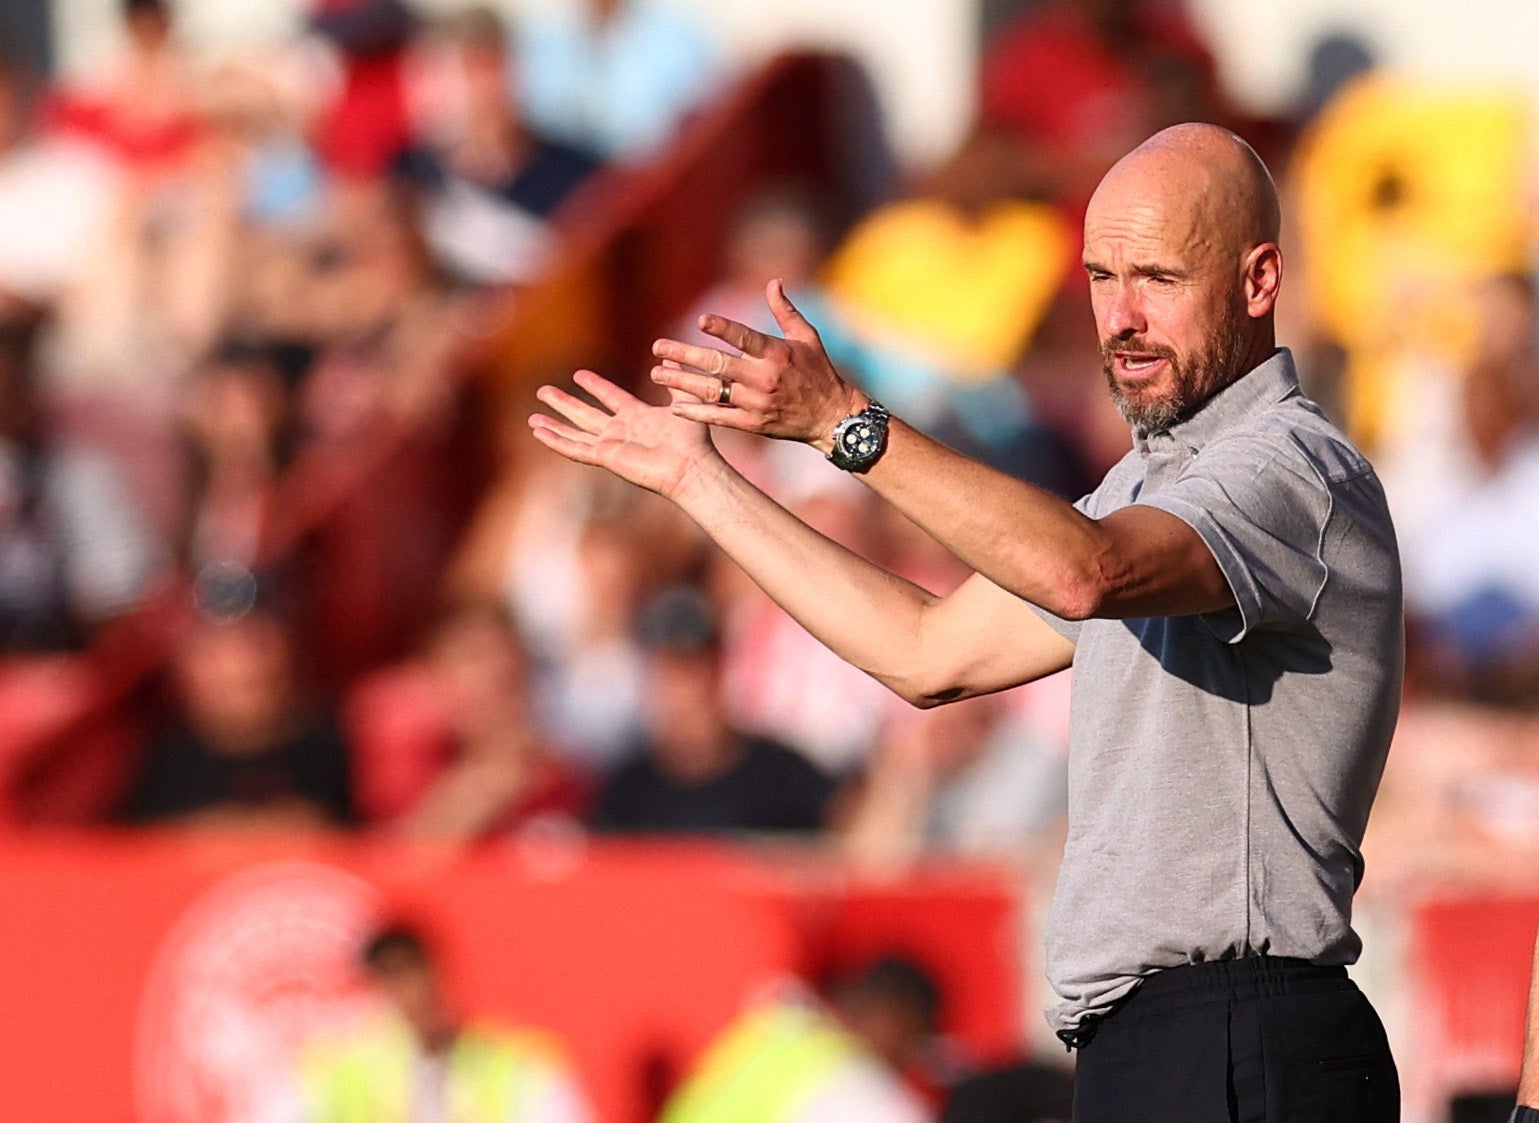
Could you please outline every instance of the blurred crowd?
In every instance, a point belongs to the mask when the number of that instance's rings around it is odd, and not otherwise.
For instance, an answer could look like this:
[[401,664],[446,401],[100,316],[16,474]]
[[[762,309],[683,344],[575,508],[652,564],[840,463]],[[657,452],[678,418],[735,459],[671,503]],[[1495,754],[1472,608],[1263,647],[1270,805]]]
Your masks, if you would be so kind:
[[[910,712],[805,635],[666,504],[538,451],[507,396],[487,396],[465,355],[545,280],[588,216],[583,197],[609,177],[655,166],[744,79],[709,34],[659,0],[599,0],[513,22],[489,7],[321,0],[296,38],[210,59],[187,50],[165,0],[122,0],[122,48],[78,78],[50,78],[0,59],[0,679],[89,657],[153,607],[172,606],[158,669],[114,703],[128,716],[131,767],[98,814],[114,822],[366,830],[469,842],[529,831],[820,836],[856,860],[895,868],[925,853],[1051,854],[1062,824],[1068,687],[1057,680],[924,713]],[[1375,68],[1370,44],[1340,35],[1319,42],[1294,111],[1262,120],[1237,107],[1198,28],[1172,0],[1034,0],[1007,11],[983,44],[975,125],[950,159],[873,186],[882,203],[849,221],[805,182],[758,182],[730,216],[715,285],[657,331],[689,338],[703,309],[770,330],[763,284],[781,277],[843,368],[897,413],[983,460],[1071,498],[1083,493],[1129,445],[1106,395],[1076,251],[1088,193],[1112,161],[1158,127],[1193,118],[1230,124],[1266,157],[1284,189],[1289,269],[1281,329],[1314,396],[1372,452],[1389,490],[1404,553],[1411,660],[1406,715],[1369,842],[1369,882],[1394,889],[1431,875],[1487,879],[1511,856],[1539,857],[1539,441],[1539,370],[1527,160],[1532,107],[1503,88],[1428,86]],[[829,536],[940,594],[965,577],[956,560],[813,453],[721,435],[724,451],[754,482]]]
[[[416,12],[402,0],[326,0],[295,39],[207,59],[186,50],[163,0],[123,0],[121,51],[78,78],[52,80],[0,60],[0,632],[12,668],[96,644],[104,628],[166,595],[183,603],[160,675],[131,698],[143,764],[115,801],[128,821],[345,824],[457,839],[483,838],[558,819],[607,831],[825,832],[856,856],[898,863],[929,848],[1014,852],[1052,842],[1062,807],[1065,686],[1052,682],[927,714],[908,713],[798,630],[665,505],[535,451],[513,407],[481,393],[464,356],[542,279],[586,218],[581,196],[606,175],[663,161],[678,132],[724,100],[737,78],[703,30],[654,0],[596,0],[574,12],[511,22],[487,6]],[[1185,118],[1228,122],[1276,168],[1288,200],[1289,295],[1284,330],[1312,391],[1374,454],[1390,489],[1404,550],[1412,656],[1410,734],[1428,707],[1493,753],[1484,725],[1522,729],[1539,693],[1539,586],[1528,563],[1536,454],[1535,291],[1528,269],[1527,104],[1502,89],[1432,89],[1374,69],[1368,45],[1339,35],[1319,43],[1293,116],[1249,118],[1226,96],[1213,55],[1179,4],[1154,0],[1038,0],[999,21],[982,52],[977,123],[951,159],[877,186],[878,206],[837,223],[811,183],[761,182],[729,216],[717,283],[661,331],[693,338],[703,309],[771,329],[761,290],[782,277],[843,368],[893,409],[974,455],[1068,497],[1086,491],[1128,442],[1103,396],[1076,250],[1079,214],[1103,169],[1150,131]],[[827,534],[940,593],[964,576],[953,558],[813,455],[722,435],[731,457],[756,483]],[[1483,816],[1506,843],[1538,836],[1539,776],[1445,795],[1447,814]],[[1526,749],[1491,769],[1527,775]],[[383,464],[368,460],[381,432],[393,438]]]

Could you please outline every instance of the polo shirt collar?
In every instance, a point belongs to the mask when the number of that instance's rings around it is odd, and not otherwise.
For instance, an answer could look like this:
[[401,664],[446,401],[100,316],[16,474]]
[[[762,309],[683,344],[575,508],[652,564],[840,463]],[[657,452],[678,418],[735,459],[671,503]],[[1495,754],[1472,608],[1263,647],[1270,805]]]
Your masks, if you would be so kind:
[[1277,348],[1270,357],[1201,404],[1196,411],[1164,430],[1157,430],[1146,434],[1135,428],[1133,434],[1135,447],[1141,455],[1182,447],[1194,453],[1215,437],[1273,404],[1297,393],[1299,384],[1291,352],[1286,348]]

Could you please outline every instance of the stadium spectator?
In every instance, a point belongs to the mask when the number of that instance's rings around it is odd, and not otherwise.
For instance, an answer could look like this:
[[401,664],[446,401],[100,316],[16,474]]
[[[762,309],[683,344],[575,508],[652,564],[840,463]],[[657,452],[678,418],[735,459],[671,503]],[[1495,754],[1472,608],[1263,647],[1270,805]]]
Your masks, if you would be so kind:
[[585,769],[606,769],[635,744],[641,733],[640,698],[643,657],[634,633],[636,611],[650,593],[699,569],[701,557],[700,537],[669,506],[548,457],[529,454],[526,437],[508,427],[499,446],[503,459],[492,486],[486,489],[446,575],[445,584],[453,597],[505,603],[537,667],[537,706],[541,722],[564,753]]
[[835,783],[799,754],[779,744],[741,734],[731,727],[722,699],[719,640],[714,619],[702,592],[677,586],[659,593],[643,610],[638,623],[639,636],[648,653],[644,690],[646,731],[643,743],[610,775],[602,788],[593,823],[600,830],[635,833],[812,832],[826,825]]
[[397,162],[397,171],[420,190],[423,233],[440,264],[459,281],[469,284],[519,284],[534,280],[551,260],[560,240],[550,221],[559,207],[597,167],[595,159],[573,146],[540,135],[520,119],[511,97],[511,50],[506,27],[492,9],[478,5],[445,20],[425,51],[417,143]]
[[[927,852],[1022,852],[1030,841],[1056,835],[1066,804],[1067,738],[1053,736],[1051,722],[1043,720],[1022,704],[1025,693],[993,695],[922,713],[895,715],[890,718],[862,780],[843,833],[848,852],[875,864],[899,863]],[[1035,697],[1056,693],[1056,687],[1043,683],[1026,689]]]
[[111,461],[89,449],[57,441],[51,433],[38,392],[36,350],[43,315],[17,303],[0,315],[0,652],[59,650],[81,643],[98,624],[135,606],[161,567],[157,549]]
[[864,972],[840,986],[826,1005],[794,987],[770,1001],[753,1004],[718,1037],[662,1112],[659,1123],[816,1123],[825,1119],[846,1123],[921,1123],[934,1117],[922,1097],[901,1078],[920,1059],[935,1031],[940,996],[934,982],[920,967],[889,957],[872,963]]
[[91,250],[104,238],[118,194],[113,164],[88,145],[45,134],[37,117],[37,79],[0,53],[0,315],[15,301],[36,307],[50,305],[76,286],[91,263]]
[[174,675],[181,714],[152,740],[144,768],[126,809],[129,819],[142,823],[179,823],[221,829],[281,829],[314,828],[347,823],[353,815],[347,744],[318,701],[309,697],[291,632],[273,612],[259,608],[235,619],[201,618],[182,640],[174,656]]
[[1426,683],[1486,701],[1520,703],[1539,696],[1539,585],[1532,562],[1533,528],[1539,518],[1539,358],[1536,354],[1534,283],[1525,275],[1508,275],[1482,285],[1481,356],[1451,389],[1450,408],[1429,415],[1444,428],[1440,439],[1423,439],[1411,450],[1406,476],[1388,480],[1403,546],[1408,614],[1417,625]]
[[349,183],[366,182],[382,177],[411,142],[406,73],[407,51],[419,22],[411,7],[402,0],[318,0],[311,26],[335,48],[341,73],[339,87],[318,123],[316,144],[329,172]]
[[228,169],[213,155],[213,136],[201,104],[201,84],[193,61],[176,35],[172,7],[163,0],[124,0],[125,46],[119,56],[58,91],[47,117],[53,130],[86,144],[108,161],[116,173],[110,221],[102,239],[90,248],[94,259],[60,318],[55,376],[81,393],[136,398],[167,411],[177,376],[218,337],[222,325],[235,215]]
[[52,111],[56,127],[93,140],[133,174],[153,180],[178,173],[191,161],[204,131],[196,103],[196,84],[192,65],[175,34],[173,7],[164,0],[121,0],[125,47],[116,58],[93,69],[84,81],[61,91]]
[[691,19],[655,0],[587,0],[530,20],[523,36],[518,90],[526,115],[537,129],[605,158],[639,162],[657,154],[673,135],[682,120],[717,88],[722,73],[715,50]]
[[596,767],[611,766],[640,736],[645,655],[634,636],[635,614],[647,591],[650,559],[645,540],[637,534],[623,510],[607,513],[597,512],[579,529],[573,560],[582,596],[566,641],[546,664],[540,677],[541,709],[552,730],[572,754]]
[[412,835],[465,841],[504,834],[542,821],[581,819],[590,793],[586,781],[549,748],[535,720],[530,693],[531,668],[507,613],[496,603],[468,602],[451,605],[439,615],[422,660],[378,673],[355,688],[349,706],[349,728],[353,735],[359,808],[366,817]]
[[362,951],[362,966],[384,1001],[378,1016],[338,1040],[316,1042],[301,1059],[303,1109],[295,1114],[295,1123],[377,1123],[387,1120],[452,1120],[456,1123],[589,1123],[593,1114],[559,1041],[541,1031],[465,1023],[457,1014],[444,990],[437,961],[421,932],[398,924],[376,932]]
[[1027,6],[987,44],[981,70],[981,124],[1020,138],[1037,183],[1053,197],[1080,211],[1098,179],[1122,153],[1156,130],[1183,121],[1223,119],[1212,56],[1178,4],[1161,0],[1049,0]]
[[352,191],[338,204],[322,242],[317,247],[310,284],[303,291],[312,335],[318,342],[315,358],[299,389],[298,411],[304,439],[341,444],[381,421],[432,431],[447,419],[453,400],[452,357],[463,328],[463,309],[446,286],[422,241],[422,233],[408,198],[396,187],[380,186]]
[[187,491],[178,543],[180,555],[195,575],[212,566],[258,567],[279,474],[289,463],[295,438],[293,408],[279,355],[265,346],[230,340],[191,376],[182,399],[181,423],[187,466]]

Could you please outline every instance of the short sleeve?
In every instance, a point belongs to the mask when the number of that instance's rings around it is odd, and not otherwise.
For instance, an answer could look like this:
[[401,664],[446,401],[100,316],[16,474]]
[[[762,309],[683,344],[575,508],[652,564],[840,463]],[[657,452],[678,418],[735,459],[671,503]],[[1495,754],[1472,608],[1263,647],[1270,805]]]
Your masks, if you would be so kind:
[[1233,441],[1204,450],[1173,483],[1141,496],[1136,502],[1172,513],[1196,530],[1211,551],[1235,598],[1235,607],[1203,617],[1218,638],[1234,644],[1256,629],[1287,629],[1309,620],[1329,574],[1322,547],[1333,506],[1331,490],[1324,476],[1302,449],[1257,448],[1254,442]]

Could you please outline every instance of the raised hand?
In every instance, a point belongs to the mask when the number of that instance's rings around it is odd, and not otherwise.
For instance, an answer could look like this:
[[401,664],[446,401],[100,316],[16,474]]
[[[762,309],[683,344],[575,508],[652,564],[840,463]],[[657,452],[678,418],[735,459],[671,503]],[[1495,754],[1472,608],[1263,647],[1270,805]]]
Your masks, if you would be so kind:
[[700,317],[699,328],[743,354],[666,339],[656,341],[652,352],[662,362],[651,370],[651,379],[677,393],[672,409],[678,417],[776,438],[806,442],[828,452],[837,422],[862,408],[868,399],[841,377],[829,359],[816,330],[790,302],[779,279],[766,286],[767,304],[786,338],[770,337],[734,321],[710,314]]
[[538,399],[566,420],[539,413],[528,418],[534,437],[547,447],[575,462],[601,467],[634,484],[676,500],[698,470],[721,462],[704,426],[675,414],[668,406],[651,406],[592,371],[582,370],[573,375],[576,383],[599,403],[599,407],[558,387],[547,385],[537,391]]

